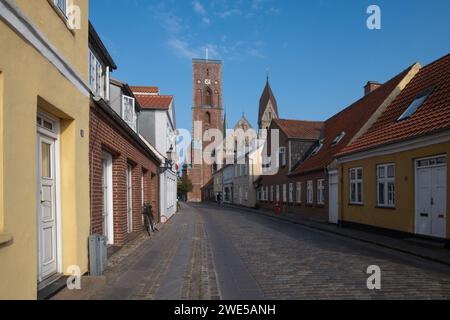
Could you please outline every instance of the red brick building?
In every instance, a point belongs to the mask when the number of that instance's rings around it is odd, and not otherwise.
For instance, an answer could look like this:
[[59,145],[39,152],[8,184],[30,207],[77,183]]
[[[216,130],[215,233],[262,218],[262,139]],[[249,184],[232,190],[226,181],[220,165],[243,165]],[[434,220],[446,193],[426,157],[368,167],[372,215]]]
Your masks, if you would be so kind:
[[155,221],[159,219],[158,204],[158,168],[160,161],[139,136],[137,132],[137,119],[140,107],[128,85],[116,80],[110,80],[108,71],[115,68],[115,64],[93,29],[89,38],[90,47],[90,82],[92,94],[90,106],[90,123],[89,130],[90,142],[89,146],[90,166],[91,234],[98,234],[106,236],[111,247],[121,246],[135,237],[143,230],[142,210],[144,202],[153,205]]
[[[396,96],[400,92],[399,85],[408,75],[411,67],[383,84],[369,82],[365,87],[364,97],[354,103],[329,119],[325,122],[319,139],[310,150],[307,157],[298,163],[289,175],[289,179],[295,188],[297,212],[310,214],[322,220],[329,220],[329,205],[330,193],[332,193],[332,209],[337,211],[338,199],[337,182],[339,178],[336,168],[335,156],[347,145],[366,130],[367,126],[378,112],[387,106]],[[330,192],[329,177],[333,178],[334,192]]]
[[[198,202],[202,201],[202,188],[211,181],[213,174],[213,165],[203,162],[203,151],[212,141],[204,141],[203,136],[206,131],[211,128],[215,128],[223,131],[222,116],[222,61],[215,60],[193,59],[192,65],[193,71],[192,82],[193,80],[193,105],[192,110],[193,132],[193,138],[191,146],[191,160],[192,166],[188,170],[188,175],[193,185],[193,191],[188,194],[188,201]],[[195,122],[201,121],[201,128],[195,129]],[[195,163],[194,159],[199,159],[199,163]]]
[[[291,120],[273,118],[268,130],[267,142],[262,155],[267,155],[267,159],[263,161],[263,174],[257,181],[258,186],[257,199],[259,207],[266,209],[273,210],[276,202],[280,201],[283,212],[295,211],[298,205],[295,196],[293,182],[289,175],[297,162],[304,157],[320,136],[323,122],[313,121]],[[272,145],[272,130],[278,130],[279,134],[279,148],[276,155],[273,158],[271,153]],[[277,171],[269,174],[269,166]]]

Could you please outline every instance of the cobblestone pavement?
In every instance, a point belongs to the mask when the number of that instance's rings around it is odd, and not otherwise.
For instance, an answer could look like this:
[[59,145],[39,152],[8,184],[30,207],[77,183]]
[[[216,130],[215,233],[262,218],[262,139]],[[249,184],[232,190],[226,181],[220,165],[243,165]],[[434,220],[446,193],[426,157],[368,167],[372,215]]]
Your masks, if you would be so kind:
[[[240,259],[255,282],[260,294],[267,299],[450,299],[450,268],[445,266],[395,251],[286,222],[253,213],[243,212],[233,209],[218,208],[211,206],[193,206],[201,213],[209,230],[214,230],[214,237],[220,237],[236,250],[234,259]],[[372,291],[367,289],[367,268],[372,265],[381,267],[381,290]],[[219,283],[222,288],[231,280],[223,277],[218,266]],[[224,298],[236,298],[235,294],[222,290]],[[216,249],[213,245],[214,259],[219,259]]]
[[[100,284],[92,292],[72,293],[65,291],[55,298],[66,299],[194,299],[417,299],[450,299],[450,268],[446,266],[395,251],[256,214],[233,209],[221,208],[209,205],[193,205],[183,204],[183,209],[157,233],[150,238],[143,236],[114,255],[109,261],[109,267]],[[367,289],[367,268],[370,264],[381,267],[381,290],[372,291]]]

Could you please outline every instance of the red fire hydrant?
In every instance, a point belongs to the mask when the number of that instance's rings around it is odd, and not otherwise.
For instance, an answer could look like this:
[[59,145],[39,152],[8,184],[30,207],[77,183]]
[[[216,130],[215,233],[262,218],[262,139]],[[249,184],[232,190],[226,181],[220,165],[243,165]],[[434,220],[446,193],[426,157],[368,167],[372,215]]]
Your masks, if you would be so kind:
[[275,206],[275,213],[276,215],[280,215],[281,213],[281,208],[280,201],[276,201]]

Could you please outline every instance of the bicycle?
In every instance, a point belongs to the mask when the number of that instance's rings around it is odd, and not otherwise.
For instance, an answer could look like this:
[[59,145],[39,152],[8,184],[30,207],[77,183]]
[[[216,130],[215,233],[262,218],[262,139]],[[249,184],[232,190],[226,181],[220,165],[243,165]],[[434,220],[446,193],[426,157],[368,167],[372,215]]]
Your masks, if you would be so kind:
[[145,204],[144,205],[142,214],[144,215],[144,224],[145,228],[149,235],[150,236],[151,236],[151,232],[159,232],[159,230],[154,226],[153,217],[153,212],[152,207],[149,203]]

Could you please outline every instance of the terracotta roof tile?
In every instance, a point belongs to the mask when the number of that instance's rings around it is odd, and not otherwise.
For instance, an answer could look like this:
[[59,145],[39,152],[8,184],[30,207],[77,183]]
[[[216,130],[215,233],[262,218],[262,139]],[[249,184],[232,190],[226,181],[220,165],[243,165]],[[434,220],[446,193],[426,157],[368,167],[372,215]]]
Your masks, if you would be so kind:
[[310,139],[317,140],[320,136],[321,130],[324,123],[319,121],[307,121],[299,120],[277,119],[273,119],[273,122],[286,134],[288,138],[297,138]]
[[[334,159],[336,154],[340,152],[345,147],[379,107],[387,98],[412,68],[412,66],[396,76],[384,84],[329,119],[324,123],[322,136],[323,144],[322,148],[316,154],[309,157],[304,162],[297,165],[292,175],[296,175],[326,168]],[[333,146],[333,142],[338,135],[345,131],[345,135],[338,144]]]
[[[350,145],[343,149],[339,155],[349,154],[371,148],[412,138],[442,130],[450,129],[450,54],[447,55],[436,61],[422,68],[410,82],[368,130],[368,131],[356,140]],[[415,99],[419,95],[430,88],[434,88],[432,92],[420,107],[416,111],[412,116],[404,120],[398,121],[398,119],[405,111]]]
[[153,109],[157,110],[160,109],[164,110],[168,110],[173,100],[173,96],[165,95],[135,95],[136,98],[143,109]]
[[130,86],[131,90],[136,94],[142,93],[153,94],[159,94],[160,92],[159,87],[153,86]]

